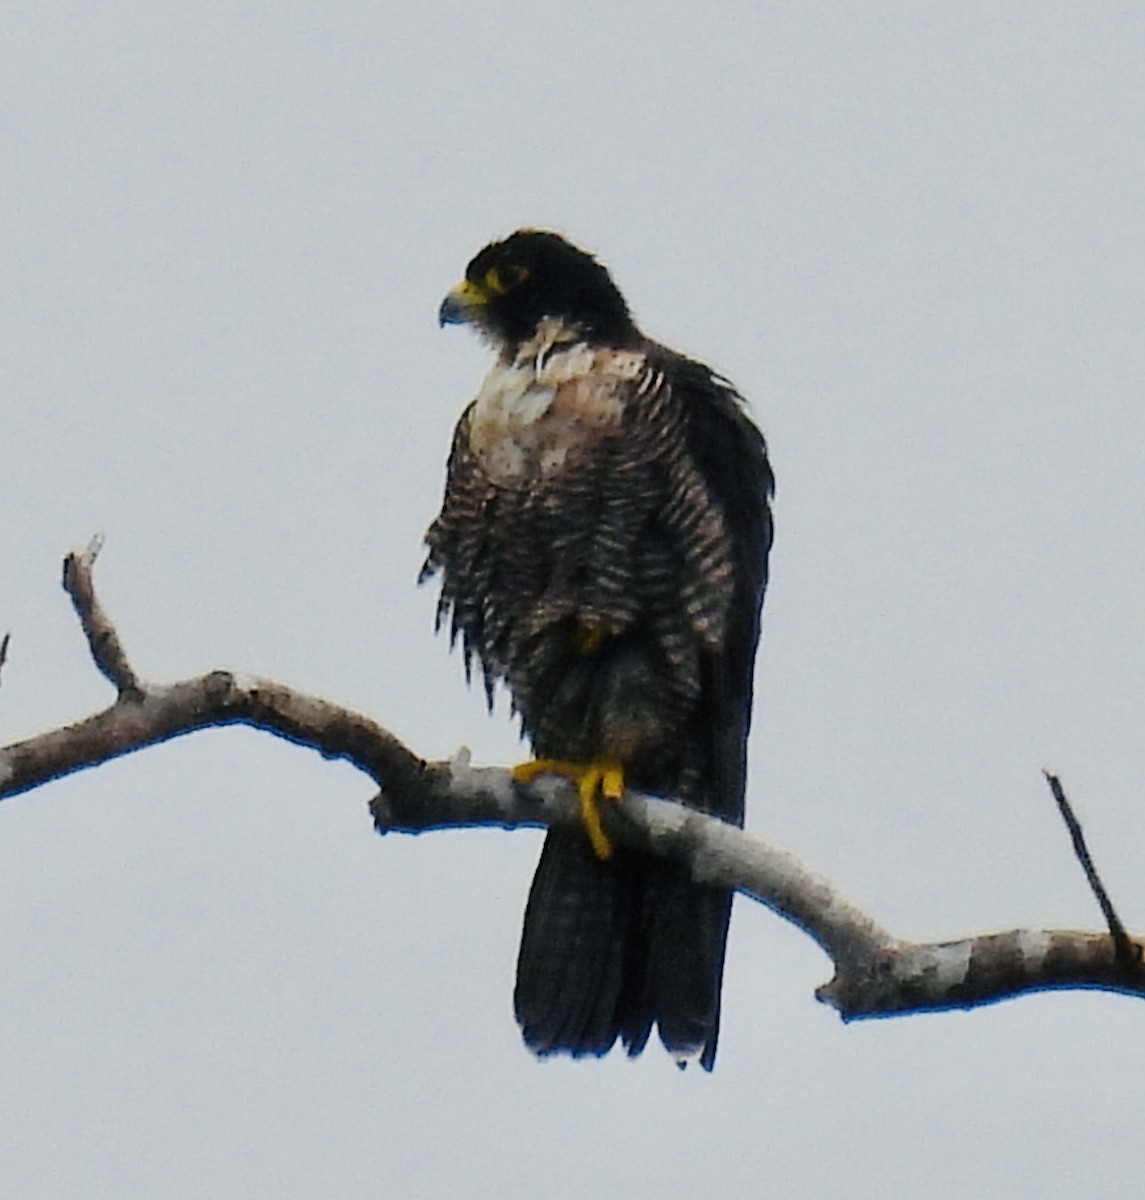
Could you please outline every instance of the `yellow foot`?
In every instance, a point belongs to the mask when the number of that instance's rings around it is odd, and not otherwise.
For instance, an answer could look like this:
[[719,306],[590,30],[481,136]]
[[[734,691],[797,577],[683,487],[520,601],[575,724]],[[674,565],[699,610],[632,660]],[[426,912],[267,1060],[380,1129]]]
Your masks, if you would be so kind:
[[574,644],[578,652],[584,655],[593,655],[599,650],[608,636],[609,631],[607,626],[601,621],[578,621],[574,634]]
[[602,860],[609,859],[614,851],[601,825],[598,795],[615,801],[622,797],[624,790],[623,768],[616,762],[609,760],[596,760],[586,763],[548,758],[539,758],[513,768],[512,775],[517,782],[530,783],[541,775],[556,774],[566,776],[577,786],[580,804],[580,815],[595,855]]

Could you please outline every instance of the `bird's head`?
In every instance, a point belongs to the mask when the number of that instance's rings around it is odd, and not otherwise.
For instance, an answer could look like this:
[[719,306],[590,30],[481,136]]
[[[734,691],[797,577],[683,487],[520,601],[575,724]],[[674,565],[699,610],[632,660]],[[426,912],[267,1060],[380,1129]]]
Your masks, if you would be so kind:
[[587,339],[620,346],[637,335],[624,300],[605,268],[592,257],[555,233],[521,229],[501,241],[488,244],[468,264],[464,280],[447,295],[439,311],[440,324],[468,323],[474,325],[500,348],[510,350],[531,337],[542,320],[550,317],[570,326]]

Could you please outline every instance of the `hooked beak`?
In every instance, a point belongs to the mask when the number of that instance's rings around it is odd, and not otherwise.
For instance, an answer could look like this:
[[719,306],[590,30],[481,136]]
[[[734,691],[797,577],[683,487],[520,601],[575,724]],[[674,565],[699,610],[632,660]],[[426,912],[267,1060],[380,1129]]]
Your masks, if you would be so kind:
[[440,307],[438,314],[439,326],[474,322],[478,312],[487,302],[487,297],[480,288],[468,280],[464,280],[447,294]]

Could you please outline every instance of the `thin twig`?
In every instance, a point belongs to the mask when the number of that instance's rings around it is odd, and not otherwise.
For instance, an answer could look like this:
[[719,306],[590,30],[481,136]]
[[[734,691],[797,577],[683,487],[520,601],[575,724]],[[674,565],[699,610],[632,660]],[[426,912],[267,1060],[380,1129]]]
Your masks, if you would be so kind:
[[1100,878],[1086,843],[1082,829],[1065,794],[1059,778],[1047,771],[1043,771],[1071,838],[1073,848],[1107,923],[1114,945],[1117,962],[1128,969],[1135,968],[1139,961],[1139,951],[1129,937]]
[[0,674],[2,674],[2,670],[8,659],[8,654],[11,638],[11,633],[5,633],[0,643]]
[[140,698],[143,693],[137,676],[131,667],[115,627],[105,613],[96,595],[92,578],[92,570],[103,544],[102,536],[96,535],[82,554],[71,553],[64,559],[62,585],[70,597],[88,642],[93,659],[98,669],[116,688],[122,699]]

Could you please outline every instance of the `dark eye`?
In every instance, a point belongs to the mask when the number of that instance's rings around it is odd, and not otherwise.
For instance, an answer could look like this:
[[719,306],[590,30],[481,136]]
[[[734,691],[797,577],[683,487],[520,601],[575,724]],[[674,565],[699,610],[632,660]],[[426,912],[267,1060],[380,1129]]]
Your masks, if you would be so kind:
[[487,271],[483,281],[486,289],[490,294],[497,295],[503,294],[516,286],[528,276],[528,269],[518,264],[509,264],[501,267],[492,267]]

